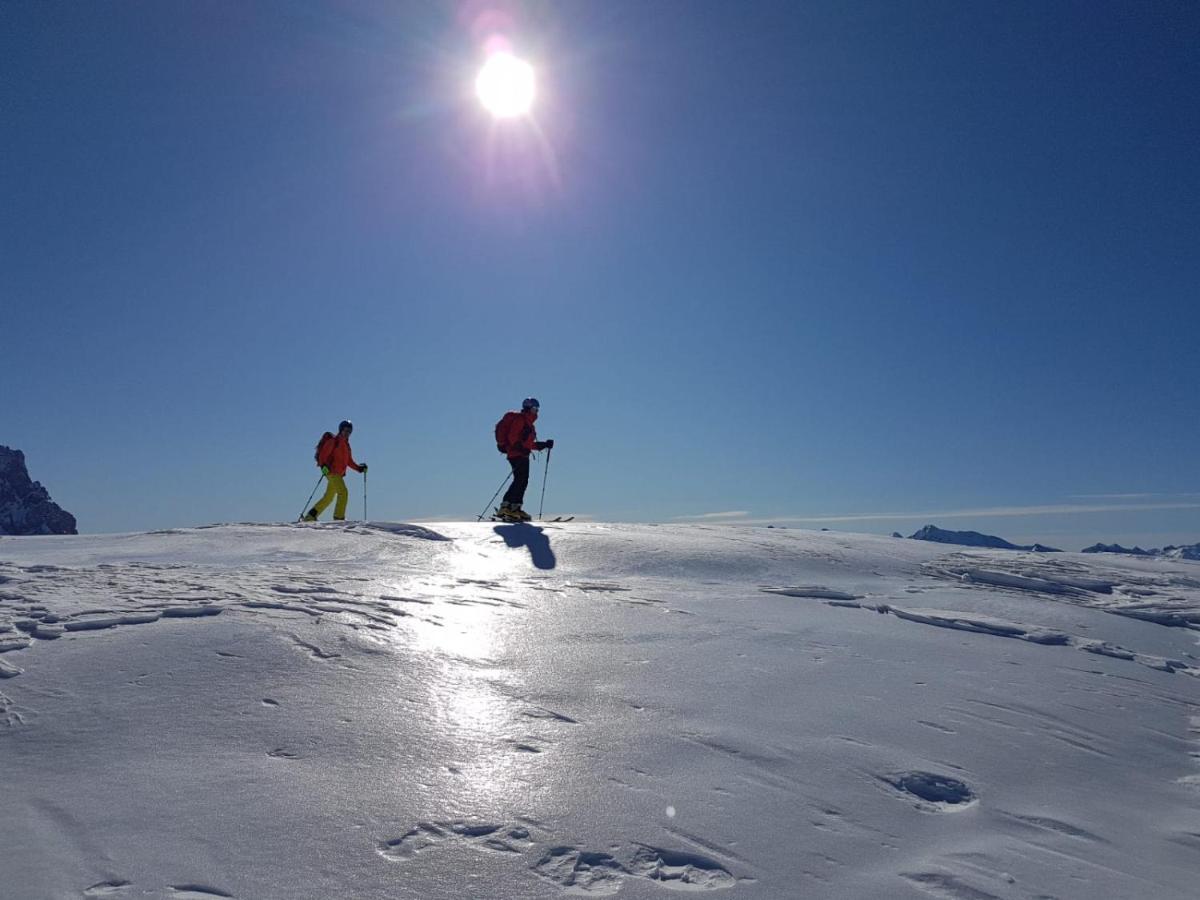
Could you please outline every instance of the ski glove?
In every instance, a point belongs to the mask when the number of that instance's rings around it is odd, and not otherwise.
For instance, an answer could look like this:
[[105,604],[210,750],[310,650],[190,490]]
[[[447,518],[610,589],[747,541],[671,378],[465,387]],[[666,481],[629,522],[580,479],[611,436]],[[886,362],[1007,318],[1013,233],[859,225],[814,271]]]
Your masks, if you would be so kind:
[[328,476],[330,471],[328,466],[324,465],[320,467],[321,469],[322,476]]
[[536,451],[540,451],[546,449],[547,445],[547,442],[538,441],[533,444],[533,449]]
[[366,474],[368,470],[368,468],[367,464],[361,462],[360,467],[362,474]]
[[545,440],[544,444],[546,448],[552,450],[554,446],[554,439],[550,439],[546,441]]

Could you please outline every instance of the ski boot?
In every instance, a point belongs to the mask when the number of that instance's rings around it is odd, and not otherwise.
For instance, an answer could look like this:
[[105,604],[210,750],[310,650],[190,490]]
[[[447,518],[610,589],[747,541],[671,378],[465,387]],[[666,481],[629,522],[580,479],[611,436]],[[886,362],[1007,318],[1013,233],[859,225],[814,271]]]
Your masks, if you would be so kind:
[[522,509],[520,505],[514,504],[510,507],[510,515],[513,515],[514,521],[523,522],[527,522],[531,521],[532,517]]
[[318,522],[318,514],[315,509],[311,509],[302,517],[301,521],[306,522]]
[[502,502],[500,506],[496,509],[495,514],[493,518],[500,521],[513,522],[520,521],[516,515],[514,507],[509,502]]

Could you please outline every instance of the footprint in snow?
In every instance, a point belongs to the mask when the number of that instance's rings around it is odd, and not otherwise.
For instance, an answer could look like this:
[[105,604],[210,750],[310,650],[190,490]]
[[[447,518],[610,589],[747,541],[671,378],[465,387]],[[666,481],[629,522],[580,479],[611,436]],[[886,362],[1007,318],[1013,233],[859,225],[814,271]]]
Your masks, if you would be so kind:
[[[610,853],[588,851],[569,846],[551,847],[532,867],[536,874],[572,892],[604,895],[617,893],[626,879],[638,878],[651,881],[670,889],[692,891],[718,890],[733,887],[737,881],[733,875],[713,859],[697,854],[633,843]],[[376,851],[386,859],[399,862],[436,847],[458,843],[486,851],[520,854],[535,846],[530,830],[522,825],[509,826],[454,821],[450,822],[421,822],[401,837],[379,843]]]
[[620,890],[627,871],[613,856],[605,853],[587,852],[568,847],[557,847],[548,851],[534,867],[534,873],[572,892],[606,895],[613,894]]
[[387,860],[398,861],[409,859],[418,853],[450,842],[465,843],[478,849],[509,853],[519,853],[532,843],[529,830],[522,826],[507,826],[485,823],[469,823],[461,821],[447,822],[422,822],[398,838],[381,842],[376,851]]
[[550,849],[534,867],[535,873],[573,892],[607,895],[618,892],[626,878],[637,878],[649,880],[669,889],[688,891],[710,891],[731,888],[737,883],[735,877],[717,862],[699,854],[676,851],[640,844],[634,844],[617,852],[621,855],[584,851],[571,847],[557,847]]
[[888,776],[879,776],[881,780],[901,792],[917,799],[918,808],[927,811],[948,811],[964,809],[975,804],[977,800],[974,793],[966,783],[952,777],[921,771],[911,771]]

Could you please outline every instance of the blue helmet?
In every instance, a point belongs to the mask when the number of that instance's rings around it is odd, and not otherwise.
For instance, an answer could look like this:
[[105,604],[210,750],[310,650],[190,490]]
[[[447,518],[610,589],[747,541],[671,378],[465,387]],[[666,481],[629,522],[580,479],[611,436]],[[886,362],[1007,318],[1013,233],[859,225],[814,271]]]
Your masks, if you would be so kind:
[[535,410],[540,410],[540,402],[535,398],[531,397],[523,400],[521,407],[523,411],[532,409]]

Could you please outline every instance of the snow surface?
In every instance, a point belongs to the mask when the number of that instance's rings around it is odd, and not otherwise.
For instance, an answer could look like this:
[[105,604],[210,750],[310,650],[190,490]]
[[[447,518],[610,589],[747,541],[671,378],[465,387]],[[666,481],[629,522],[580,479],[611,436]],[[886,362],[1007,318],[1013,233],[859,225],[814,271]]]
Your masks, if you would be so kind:
[[1199,562],[961,549],[895,538],[731,526],[406,524],[340,525],[231,525],[130,535],[0,538],[0,897],[8,898],[557,898],[565,895],[660,899],[682,891],[743,898],[1196,898],[1200,893]]

